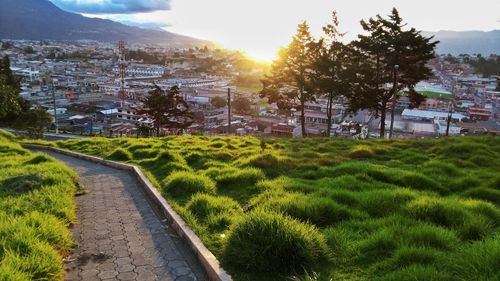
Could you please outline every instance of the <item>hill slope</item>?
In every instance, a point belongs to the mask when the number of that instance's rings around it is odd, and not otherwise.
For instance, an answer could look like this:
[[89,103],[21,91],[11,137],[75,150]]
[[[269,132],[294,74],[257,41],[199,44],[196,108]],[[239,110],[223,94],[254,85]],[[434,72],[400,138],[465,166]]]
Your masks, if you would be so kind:
[[115,42],[119,40],[124,40],[130,42],[154,43],[172,46],[199,46],[210,43],[208,42],[164,31],[145,29],[129,26],[109,20],[85,17],[77,14],[64,11],[56,6],[48,0],[0,0],[0,38],[7,39],[50,40],[79,40],[84,39],[101,41],[106,42]]
[[135,164],[142,168],[161,192],[215,255],[222,260],[223,265],[237,281],[284,281],[304,270],[319,272],[324,280],[362,280],[390,281],[430,280],[439,281],[462,280],[499,280],[500,234],[500,142],[495,137],[477,137],[394,140],[267,139],[265,147],[258,138],[250,137],[196,137],[192,136],[145,139],[111,139],[97,138],[56,142],[59,147]]

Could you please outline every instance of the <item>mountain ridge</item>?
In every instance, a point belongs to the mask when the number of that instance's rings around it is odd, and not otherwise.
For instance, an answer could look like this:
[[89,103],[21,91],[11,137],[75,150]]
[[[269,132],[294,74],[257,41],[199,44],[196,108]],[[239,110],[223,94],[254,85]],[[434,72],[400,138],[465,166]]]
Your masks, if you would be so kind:
[[50,40],[93,40],[105,42],[114,42],[120,40],[124,40],[130,42],[136,42],[158,44],[174,47],[187,47],[207,45],[211,45],[211,42],[177,34],[170,32],[136,27],[105,19],[86,17],[78,14],[65,11],[59,8],[51,2],[47,0],[0,0],[0,34],[0,38],[5,39]]
[[461,31],[442,30],[434,32],[425,31],[421,33],[426,36],[434,36],[435,40],[440,41],[435,52],[441,54],[450,54],[454,55],[465,54],[481,54],[487,56],[491,54],[500,54],[500,30],[482,31],[473,30],[469,31]]

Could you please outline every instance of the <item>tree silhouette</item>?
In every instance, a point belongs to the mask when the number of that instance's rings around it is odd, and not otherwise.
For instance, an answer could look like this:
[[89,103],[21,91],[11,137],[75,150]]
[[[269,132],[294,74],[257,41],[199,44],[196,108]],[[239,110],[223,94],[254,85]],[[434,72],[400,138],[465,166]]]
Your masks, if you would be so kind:
[[155,85],[154,89],[149,92],[149,96],[144,101],[144,108],[138,113],[147,115],[153,119],[154,128],[158,137],[160,136],[160,131],[162,127],[174,129],[185,129],[193,123],[193,115],[189,110],[189,105],[180,94],[180,89],[176,86],[172,87],[168,92]]
[[279,108],[283,110],[288,110],[295,109],[300,111],[301,132],[303,137],[306,137],[305,120],[305,103],[311,101],[315,100],[311,81],[314,45],[314,41],[310,33],[308,24],[305,21],[298,25],[297,31],[288,47],[280,50],[278,57],[273,63],[271,67],[270,75],[266,75],[262,81],[263,89],[260,93],[260,97],[267,98],[269,103],[276,103]]
[[339,22],[336,11],[332,12],[332,20],[331,24],[326,25],[323,29],[325,37],[320,39],[315,45],[313,54],[314,58],[312,79],[314,86],[320,94],[326,94],[328,99],[327,106],[327,136],[330,136],[332,124],[332,114],[334,97],[342,96],[346,91],[349,86],[346,67],[350,53],[347,46],[340,40],[345,35],[338,30]]
[[[439,42],[431,42],[433,37],[425,37],[414,28],[406,29],[398,10],[394,8],[388,18],[384,18],[379,15],[366,21],[361,21],[361,25],[368,35],[359,35],[357,40],[352,44],[356,49],[357,58],[352,58],[357,68],[357,89],[350,98],[351,110],[366,109],[374,111],[376,115],[381,117],[380,137],[384,139],[386,114],[387,110],[391,110],[391,115],[394,116],[394,106],[403,90],[409,93],[409,97],[412,105],[416,106],[424,99],[414,89],[417,83],[430,77],[432,73],[427,66],[427,62],[435,57],[434,49]],[[392,110],[388,106],[392,104]]]

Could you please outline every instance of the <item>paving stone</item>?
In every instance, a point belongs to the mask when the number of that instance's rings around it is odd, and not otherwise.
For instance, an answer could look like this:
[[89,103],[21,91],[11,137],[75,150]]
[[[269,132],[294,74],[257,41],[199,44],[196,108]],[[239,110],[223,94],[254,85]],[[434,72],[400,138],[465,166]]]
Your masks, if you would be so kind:
[[134,265],[130,264],[125,264],[117,266],[115,270],[121,273],[124,272],[134,271],[135,267]]
[[117,279],[122,280],[135,280],[136,276],[137,278],[137,273],[131,271],[129,272],[125,272],[118,274]]
[[119,274],[117,272],[113,270],[108,270],[110,271],[104,271],[99,274],[98,277],[104,280],[107,279],[113,278]]
[[52,152],[45,152],[60,160],[75,170],[80,176],[81,184],[88,189],[87,193],[77,197],[78,217],[77,223],[72,230],[76,247],[71,255],[83,262],[66,264],[67,275],[66,280],[84,281],[91,280],[152,280],[179,281],[196,280],[187,278],[204,275],[200,265],[194,261],[194,256],[190,257],[190,263],[180,252],[166,229],[162,219],[158,217],[149,204],[146,195],[135,178],[127,172]]

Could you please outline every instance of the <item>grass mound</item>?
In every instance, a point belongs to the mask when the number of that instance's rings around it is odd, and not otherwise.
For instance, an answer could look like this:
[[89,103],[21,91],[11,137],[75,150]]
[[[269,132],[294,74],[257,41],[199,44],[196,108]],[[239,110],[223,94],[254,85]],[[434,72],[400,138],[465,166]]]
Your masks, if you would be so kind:
[[212,194],[216,194],[216,186],[214,182],[208,177],[203,175],[197,175],[189,172],[179,171],[171,174],[165,179],[162,186],[165,193],[171,196],[176,197],[184,197],[192,195],[199,192],[203,193]]
[[198,221],[214,231],[222,231],[226,229],[243,215],[243,210],[239,204],[234,200],[228,197],[218,196],[214,196],[206,194],[196,194],[190,199],[186,205],[186,209],[192,213]]
[[121,148],[117,148],[111,153],[106,157],[109,159],[119,161],[128,161],[132,159],[132,156],[130,152]]
[[314,265],[327,255],[326,248],[326,242],[324,238],[317,229],[310,225],[305,224],[278,213],[270,213],[262,211],[255,211],[245,216],[243,220],[235,225],[229,232],[223,254],[223,259],[225,263],[234,268],[239,268],[246,271],[259,272],[266,273],[280,271],[278,272],[290,273],[296,270],[300,270],[304,267],[309,267]]
[[311,223],[319,227],[324,227],[338,223],[344,220],[367,217],[366,215],[359,211],[350,209],[346,206],[337,203],[327,198],[318,197],[313,195],[309,196],[297,193],[287,193],[271,191],[263,194],[252,201],[252,206],[256,206],[277,212],[281,212],[302,221]]

